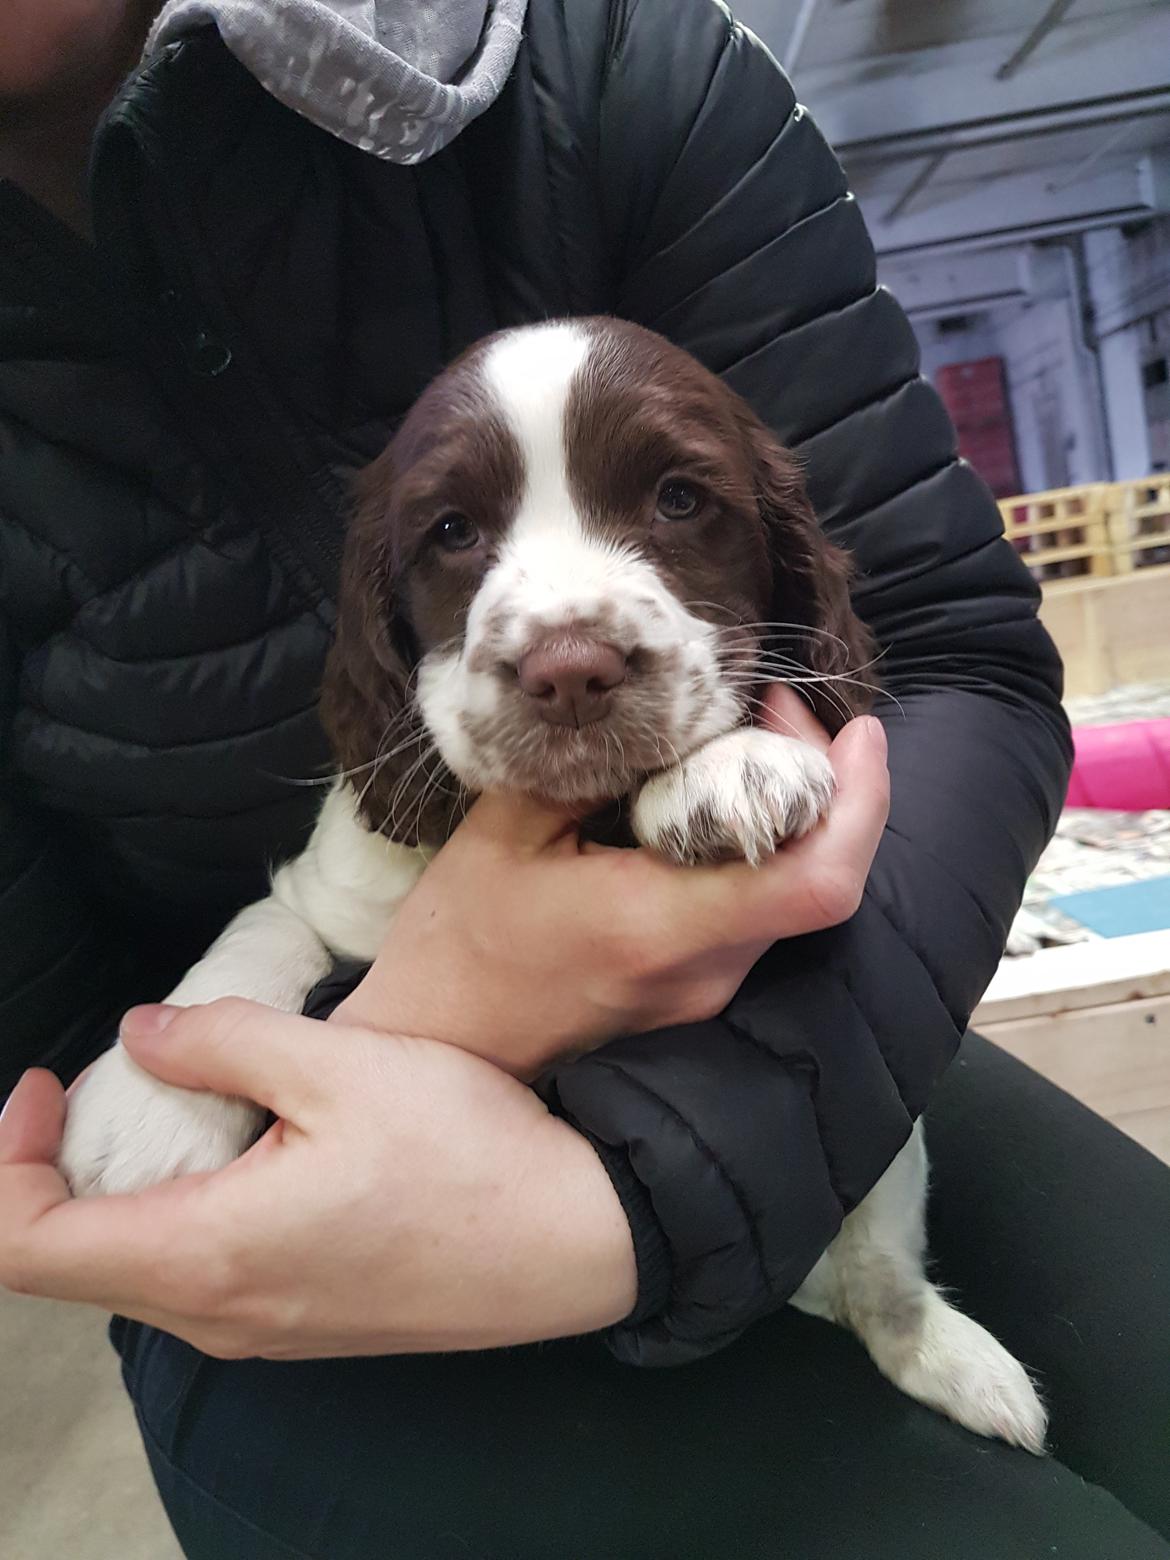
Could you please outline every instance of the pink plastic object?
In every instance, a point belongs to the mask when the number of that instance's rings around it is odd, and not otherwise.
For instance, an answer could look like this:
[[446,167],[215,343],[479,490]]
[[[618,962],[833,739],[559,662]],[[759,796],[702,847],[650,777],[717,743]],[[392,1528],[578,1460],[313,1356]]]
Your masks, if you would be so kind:
[[1074,728],[1075,761],[1067,799],[1068,806],[1129,811],[1170,808],[1170,717],[1107,725]]

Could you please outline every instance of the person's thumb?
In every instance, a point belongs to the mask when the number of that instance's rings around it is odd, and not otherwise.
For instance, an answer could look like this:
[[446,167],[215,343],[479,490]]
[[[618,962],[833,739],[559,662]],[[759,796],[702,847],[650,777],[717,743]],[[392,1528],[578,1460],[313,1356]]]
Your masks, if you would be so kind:
[[766,729],[807,742],[823,753],[828,753],[831,738],[808,704],[794,687],[781,682],[773,682],[767,687],[760,712],[759,724]]
[[54,1164],[65,1118],[65,1095],[59,1080],[48,1070],[33,1068],[25,1072],[11,1093],[0,1116],[0,1164]]
[[328,1066],[325,1047],[335,1054],[345,1041],[335,1027],[327,1032],[321,1023],[238,998],[224,998],[205,1005],[178,1007],[161,1004],[131,1008],[121,1022],[120,1039],[135,1062],[164,1082],[186,1088],[242,1097],[267,1107],[281,1117],[298,1122],[321,1096],[320,1078]]

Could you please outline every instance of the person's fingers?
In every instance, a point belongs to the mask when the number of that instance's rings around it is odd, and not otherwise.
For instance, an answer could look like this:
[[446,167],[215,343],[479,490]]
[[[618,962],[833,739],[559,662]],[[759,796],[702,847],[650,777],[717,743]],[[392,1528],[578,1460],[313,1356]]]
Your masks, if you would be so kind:
[[[55,1270],[63,1265],[44,1250],[43,1239],[45,1230],[61,1231],[58,1215],[71,1201],[68,1187],[54,1163],[65,1115],[65,1097],[60,1083],[52,1074],[36,1068],[25,1073],[10,1097],[0,1124],[0,1283],[18,1290],[60,1298],[70,1298],[70,1282]],[[91,1264],[82,1261],[78,1295],[90,1299]],[[108,1223],[108,1217],[99,1213],[97,1223]]]
[[187,1177],[135,1195],[72,1199],[63,1178],[48,1165],[0,1165],[0,1285],[48,1298],[85,1301],[130,1315],[140,1315],[142,1305],[181,1311],[188,1291],[207,1279],[215,1244],[208,1216],[193,1210],[206,1177]]
[[828,752],[837,781],[837,791],[826,818],[814,832],[787,846],[757,873],[757,902],[761,914],[788,915],[790,899],[804,900],[805,908],[812,911],[814,924],[833,925],[849,917],[856,910],[890,811],[886,735],[879,721],[869,716],[849,722],[834,740]]
[[876,792],[884,809],[888,811],[889,795],[889,778],[887,766],[888,748],[886,733],[882,723],[875,716],[864,716],[848,722],[831,743],[828,754],[838,782],[838,792],[852,792],[858,789]]
[[825,754],[830,750],[831,738],[808,704],[792,686],[779,682],[768,684],[760,714],[760,725],[778,734],[797,738],[807,742]]
[[9,1097],[0,1120],[0,1165],[52,1165],[58,1149],[65,1117],[65,1096],[60,1082],[52,1073],[42,1069],[30,1069],[23,1075]]
[[572,810],[529,795],[491,790],[481,795],[472,806],[462,827],[504,848],[527,853],[539,853],[560,840],[575,837],[578,823],[584,814],[583,810]]
[[712,923],[720,928],[727,941],[763,946],[847,920],[856,908],[888,815],[889,790],[884,729],[871,716],[848,723],[830,746],[829,754],[837,780],[837,793],[825,820],[810,835],[786,845],[758,869],[741,862],[685,870],[685,879],[662,881],[663,890],[672,904],[662,911],[664,919],[674,917],[680,944],[709,937]]
[[[0,1284],[20,1291],[53,1298],[117,1302],[133,1292],[132,1277],[136,1264],[146,1274],[159,1263],[159,1242],[147,1227],[101,1199],[74,1205],[67,1184],[54,1164],[65,1116],[65,1094],[53,1074],[36,1069],[26,1072],[11,1095],[0,1126]],[[115,1248],[106,1250],[107,1233],[113,1229],[120,1236]],[[70,1207],[83,1211],[80,1220],[61,1217]]]
[[63,1299],[51,1284],[47,1288],[40,1261],[32,1250],[33,1238],[43,1219],[71,1201],[68,1186],[52,1165],[41,1162],[0,1164],[0,1285],[8,1289]]
[[321,1096],[320,1079],[328,1067],[338,1065],[337,1051],[346,1041],[337,1028],[238,998],[225,998],[208,1004],[181,1008],[158,1004],[130,1009],[123,1019],[120,1032],[123,1044],[134,1060],[151,1073],[174,1086],[245,1098],[267,1107],[281,1117],[299,1122]]

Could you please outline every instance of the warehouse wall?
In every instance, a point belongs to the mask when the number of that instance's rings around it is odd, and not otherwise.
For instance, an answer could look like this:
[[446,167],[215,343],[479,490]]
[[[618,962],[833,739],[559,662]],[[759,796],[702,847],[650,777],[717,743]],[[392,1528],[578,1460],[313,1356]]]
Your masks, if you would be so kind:
[[[908,306],[920,343],[924,372],[949,395],[955,365],[999,358],[1003,361],[1021,489],[1030,491],[1141,475],[1170,468],[1170,219],[1158,218],[1135,227],[1101,229],[1057,242],[1020,245],[1011,250],[886,261],[882,265],[882,280]],[[938,300],[949,293],[963,303],[963,265],[978,275],[981,268],[1012,296],[985,306],[976,298],[958,314],[948,314]],[[988,454],[989,467],[1000,464],[999,455]]]

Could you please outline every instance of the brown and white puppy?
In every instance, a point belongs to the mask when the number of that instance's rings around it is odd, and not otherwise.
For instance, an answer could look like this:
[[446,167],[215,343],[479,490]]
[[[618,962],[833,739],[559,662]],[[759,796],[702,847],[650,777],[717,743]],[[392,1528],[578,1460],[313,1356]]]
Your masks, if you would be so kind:
[[[800,687],[831,731],[856,711],[870,657],[866,635],[849,607],[846,559],[821,536],[793,461],[741,400],[682,351],[634,326],[599,318],[551,323],[493,336],[458,361],[424,394],[364,481],[347,546],[338,632],[321,705],[340,770],[306,851],[275,873],[270,897],[242,911],[168,1000],[183,1005],[236,994],[294,1012],[337,954],[373,958],[395,909],[479,789],[517,788],[571,804],[622,802],[633,837],[683,862],[737,855],[756,861],[814,825],[832,799],[831,769],[811,746],[751,724],[762,683],[780,678]],[[918,1130],[879,1184],[849,1217],[792,1302],[855,1330],[885,1374],[908,1393],[977,1431],[1041,1451],[1045,1415],[1027,1374],[991,1336],[944,1301],[923,1274],[926,1156]],[[123,1191],[227,1163],[249,1144],[264,1118],[249,1103],[167,1087],[143,1072],[116,1045],[86,1078],[70,1107],[61,1164],[77,1194]]]
[[[501,333],[468,352],[424,393],[389,447],[366,473],[346,555],[339,631],[325,687],[323,713],[342,771],[364,773],[360,809],[368,825],[407,843],[439,844],[470,794],[489,787],[523,789],[565,802],[633,796],[636,837],[682,860],[734,853],[755,861],[816,821],[830,794],[827,765],[801,744],[750,729],[753,702],[770,676],[794,681],[830,731],[859,709],[869,639],[850,606],[846,557],[826,541],[809,506],[798,466],[740,398],[686,353],[646,330],[606,318]],[[693,809],[680,807],[678,763],[701,749],[712,795],[692,784]]]

